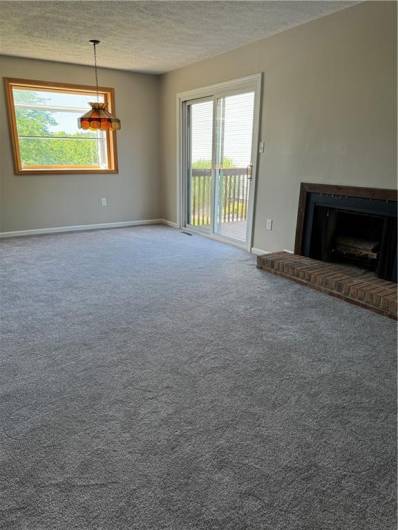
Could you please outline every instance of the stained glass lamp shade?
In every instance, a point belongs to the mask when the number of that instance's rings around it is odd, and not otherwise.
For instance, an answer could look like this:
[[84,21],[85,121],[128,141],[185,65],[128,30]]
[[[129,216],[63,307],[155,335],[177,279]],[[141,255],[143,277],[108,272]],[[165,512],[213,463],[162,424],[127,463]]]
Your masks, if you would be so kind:
[[96,46],[101,42],[97,40],[89,40],[93,44],[94,56],[94,63],[96,83],[97,98],[97,102],[90,102],[91,110],[89,111],[78,119],[78,127],[82,129],[101,130],[111,130],[109,131],[119,130],[121,126],[120,120],[112,115],[106,108],[106,103],[98,102],[98,78],[96,54]]
[[117,130],[121,128],[120,120],[112,116],[106,109],[106,104],[104,103],[90,102],[91,110],[78,119],[79,128],[83,129],[104,130]]

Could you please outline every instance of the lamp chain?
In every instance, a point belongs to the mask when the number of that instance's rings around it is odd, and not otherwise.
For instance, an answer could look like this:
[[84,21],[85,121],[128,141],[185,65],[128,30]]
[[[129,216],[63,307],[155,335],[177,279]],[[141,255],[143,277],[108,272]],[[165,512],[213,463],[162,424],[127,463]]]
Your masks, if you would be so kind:
[[98,82],[97,63],[96,47],[98,43],[98,42],[93,41],[94,55],[94,62],[95,72],[96,86],[96,90],[97,104],[99,101],[99,95]]

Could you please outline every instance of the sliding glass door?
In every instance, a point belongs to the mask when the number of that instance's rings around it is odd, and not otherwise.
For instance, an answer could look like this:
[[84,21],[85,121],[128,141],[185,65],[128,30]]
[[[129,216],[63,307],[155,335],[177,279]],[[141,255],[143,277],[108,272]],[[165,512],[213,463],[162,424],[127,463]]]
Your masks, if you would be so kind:
[[253,174],[254,140],[255,90],[245,90],[237,92],[215,95],[204,98],[185,101],[184,127],[183,132],[185,140],[186,153],[184,174],[186,179],[185,186],[186,227],[243,245],[249,242],[251,231],[250,223],[254,189],[252,184]]
[[250,187],[252,176],[252,152],[254,105],[254,92],[250,92],[217,98],[216,143],[216,193],[214,227],[215,233],[242,242],[246,242],[247,238]]

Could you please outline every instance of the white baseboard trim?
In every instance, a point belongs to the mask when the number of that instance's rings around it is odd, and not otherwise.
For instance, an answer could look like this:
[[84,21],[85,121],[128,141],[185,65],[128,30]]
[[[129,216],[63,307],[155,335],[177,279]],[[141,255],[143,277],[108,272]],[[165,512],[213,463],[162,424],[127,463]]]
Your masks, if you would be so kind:
[[170,221],[166,219],[160,219],[161,224],[163,224],[171,227],[177,229],[179,228],[179,225],[176,223],[172,221]]
[[[270,254],[271,252],[272,251],[268,251],[254,247],[252,247],[251,252],[252,253],[258,256],[259,255]],[[293,250],[283,249],[283,252],[286,252],[290,254],[294,254]]]
[[102,229],[106,229],[128,227],[135,226],[159,224],[170,224],[161,219],[149,219],[147,220],[139,220],[119,222],[101,223],[96,224],[80,225],[56,227],[23,230],[4,232],[0,232],[0,238],[6,238],[26,236],[41,235],[59,233],[82,231]]
[[251,249],[251,253],[257,256],[264,255],[264,254],[268,254],[271,252],[259,248],[253,247]]

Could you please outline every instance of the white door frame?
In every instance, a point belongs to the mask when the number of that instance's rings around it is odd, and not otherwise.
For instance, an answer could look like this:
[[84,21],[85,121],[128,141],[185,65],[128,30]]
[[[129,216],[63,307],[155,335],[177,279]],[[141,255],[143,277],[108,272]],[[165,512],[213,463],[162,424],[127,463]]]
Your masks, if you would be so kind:
[[186,105],[183,104],[190,100],[208,98],[212,97],[217,98],[234,92],[238,93],[244,90],[249,89],[255,93],[254,106],[253,138],[252,147],[252,161],[253,165],[252,174],[253,176],[251,184],[252,190],[249,195],[248,214],[248,236],[246,244],[242,244],[214,234],[207,234],[202,231],[197,231],[202,235],[241,246],[251,251],[253,240],[253,231],[255,203],[257,184],[258,155],[260,124],[262,77],[262,73],[258,73],[250,76],[196,89],[182,93],[178,93],[176,97],[177,101],[177,222],[180,229],[186,227],[186,176],[184,171],[187,161],[187,149],[186,140],[183,133],[184,129],[183,125],[186,120]]

